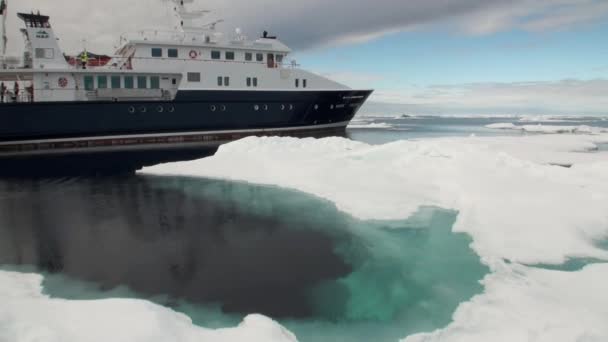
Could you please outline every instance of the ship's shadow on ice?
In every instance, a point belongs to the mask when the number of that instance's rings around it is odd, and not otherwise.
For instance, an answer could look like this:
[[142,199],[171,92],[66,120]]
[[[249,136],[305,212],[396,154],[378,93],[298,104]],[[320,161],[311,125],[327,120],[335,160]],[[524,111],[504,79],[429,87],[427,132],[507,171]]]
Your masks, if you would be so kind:
[[[488,271],[469,247],[471,240],[465,235],[450,232],[457,213],[435,208],[423,208],[412,218],[402,221],[360,221],[340,212],[330,203],[302,193],[277,188],[212,180],[166,177],[134,177],[0,181],[0,264],[33,265],[37,270],[48,274],[44,289],[49,295],[73,299],[131,296],[151,298],[189,314],[196,323],[206,326],[223,326],[223,322],[210,323],[209,316],[196,313],[214,306],[227,326],[239,321],[228,317],[256,312],[278,319],[304,340],[316,338],[309,333],[332,326],[352,325],[351,334],[360,335],[375,325],[393,338],[398,338],[412,332],[438,328],[448,324],[457,305],[483,290],[479,282]],[[325,328],[309,329],[311,322],[328,322]],[[85,281],[87,285],[74,285],[76,280]]]

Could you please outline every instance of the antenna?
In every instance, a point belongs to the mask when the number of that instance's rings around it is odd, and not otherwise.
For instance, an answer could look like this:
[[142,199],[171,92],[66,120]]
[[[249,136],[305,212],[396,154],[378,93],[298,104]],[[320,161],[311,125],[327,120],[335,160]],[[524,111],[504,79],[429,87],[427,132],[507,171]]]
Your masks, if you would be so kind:
[[193,10],[188,7],[196,1],[194,0],[162,0],[163,2],[167,2],[173,5],[173,9],[178,22],[181,29],[186,32],[198,32],[206,30],[215,30],[216,25],[224,21],[223,20],[219,20],[200,26],[195,25],[195,21],[201,19],[212,11],[207,10]]
[[8,4],[8,0],[0,0],[0,10],[2,33],[1,52],[1,56],[3,60],[6,54],[7,46],[7,44],[8,40],[6,32],[6,26],[7,14],[8,10],[7,8]]

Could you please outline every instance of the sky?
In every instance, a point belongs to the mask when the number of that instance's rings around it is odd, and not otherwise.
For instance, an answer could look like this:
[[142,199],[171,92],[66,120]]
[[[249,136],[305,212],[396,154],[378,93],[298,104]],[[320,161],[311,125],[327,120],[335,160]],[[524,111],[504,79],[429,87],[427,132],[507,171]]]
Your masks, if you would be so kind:
[[[297,0],[195,0],[195,7],[213,10],[209,20],[225,19],[218,28],[230,35],[238,27],[252,38],[265,29],[277,36],[295,51],[292,56],[304,68],[325,75],[354,88],[374,89],[373,102],[391,104],[390,108],[405,112],[449,114],[608,114],[608,0]],[[170,29],[175,25],[170,0],[107,0],[101,1],[79,0],[9,0],[9,50],[16,53],[21,45],[15,12],[37,10],[49,15],[62,46],[69,54],[81,50],[85,44],[90,51],[111,54],[117,45],[120,34],[149,28]]]

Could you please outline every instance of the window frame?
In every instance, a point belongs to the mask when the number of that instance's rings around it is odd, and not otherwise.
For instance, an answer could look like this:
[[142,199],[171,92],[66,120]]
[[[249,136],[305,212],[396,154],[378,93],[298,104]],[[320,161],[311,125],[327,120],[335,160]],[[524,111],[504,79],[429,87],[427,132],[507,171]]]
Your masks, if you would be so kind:
[[307,79],[303,79],[302,82],[302,86],[303,88],[307,88]]
[[[148,89],[148,77],[146,76],[137,76],[137,89]],[[142,81],[143,79],[143,83]]]
[[295,80],[295,87],[298,88],[299,88],[300,84],[299,80],[300,82],[300,80],[301,79],[297,78]]
[[264,54],[262,53],[256,53],[256,62],[264,62]]
[[[162,58],[163,56],[163,49],[161,48],[153,48],[155,47],[151,48],[151,57],[158,58]],[[156,51],[156,55],[155,53]]]
[[217,85],[221,87],[222,85],[223,87],[223,78],[222,76],[218,76],[217,79]]
[[150,76],[149,79],[150,89],[160,89],[160,76]]
[[95,88],[95,77],[92,75],[85,75],[83,79],[83,82],[85,91],[93,91]]
[[235,60],[235,52],[233,51],[225,51],[225,60]]
[[[179,49],[175,48],[169,48],[171,49],[167,49],[167,54],[169,58],[179,58]],[[174,52],[174,54],[171,53]]]
[[108,89],[108,80],[107,75],[97,75],[96,80],[97,85],[97,89]]
[[224,76],[224,86],[229,87],[230,85],[230,77],[228,76]]
[[121,81],[121,77],[118,75],[113,75],[111,76],[110,77],[110,85],[111,89],[120,89],[122,85]]
[[258,87],[258,79],[259,78],[255,77],[253,79],[253,87]]
[[200,83],[201,81],[201,73],[199,72],[187,72],[187,82],[192,83]]
[[128,75],[123,77],[124,87],[126,89],[135,89],[135,83],[134,76],[130,75]]
[[252,79],[251,77],[247,77],[246,79],[246,83],[247,87],[251,87],[252,85]]
[[212,50],[211,53],[211,59],[214,60],[221,60],[221,51],[217,50]]
[[251,62],[252,60],[253,62],[253,53],[251,52],[245,52],[245,61]]

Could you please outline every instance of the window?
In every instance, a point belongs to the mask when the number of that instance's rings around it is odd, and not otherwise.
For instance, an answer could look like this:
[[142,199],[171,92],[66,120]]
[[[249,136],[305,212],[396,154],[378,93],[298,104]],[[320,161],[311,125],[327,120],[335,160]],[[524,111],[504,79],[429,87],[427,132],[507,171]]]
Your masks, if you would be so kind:
[[121,80],[120,76],[111,76],[111,88],[116,89],[117,89],[121,87]]
[[189,72],[188,74],[187,72],[187,81],[190,82],[200,82],[201,80],[201,74],[199,73],[193,73]]
[[247,87],[251,87],[252,81],[251,77],[247,77],[246,81]]
[[93,76],[84,76],[84,84],[85,90],[90,91],[94,90],[94,80]]
[[253,59],[253,54],[249,52],[248,52],[246,53],[245,54],[245,61],[252,61]]
[[219,75],[217,79],[218,85],[219,86],[223,86],[223,78],[220,76]]
[[224,86],[229,86],[230,84],[230,78],[228,77],[224,77]]
[[36,48],[35,51],[35,57],[38,58],[49,59],[53,59],[54,57],[54,50],[51,48]]
[[211,51],[211,58],[215,60],[217,60],[221,58],[221,54],[220,51]]
[[133,89],[134,87],[134,80],[133,76],[125,76],[124,79],[124,87],[127,89]]
[[107,76],[97,76],[97,88],[102,89],[106,89],[108,85],[107,82]]
[[276,62],[278,63],[282,63],[283,61],[283,57],[285,56],[278,54],[276,56]]
[[173,58],[178,58],[178,49],[168,49],[168,57]]
[[225,59],[228,60],[234,60],[235,58],[235,53],[231,51],[227,51],[225,54]]
[[307,79],[303,79],[302,82],[303,88],[306,88],[307,86]]
[[151,76],[150,79],[150,88],[153,89],[160,89],[160,80],[159,76]]
[[176,78],[172,78],[172,85],[177,85],[177,79]]
[[256,87],[258,86],[258,81],[257,77],[254,77],[253,80],[253,86]]
[[147,77],[145,76],[138,76],[137,79],[137,87],[140,89],[146,89],[147,87]]
[[154,57],[162,57],[162,48],[152,48],[151,51],[151,56]]
[[298,88],[299,86],[299,79],[295,79],[295,87]]
[[259,62],[263,62],[264,58],[262,53],[257,53],[256,56],[256,61]]

